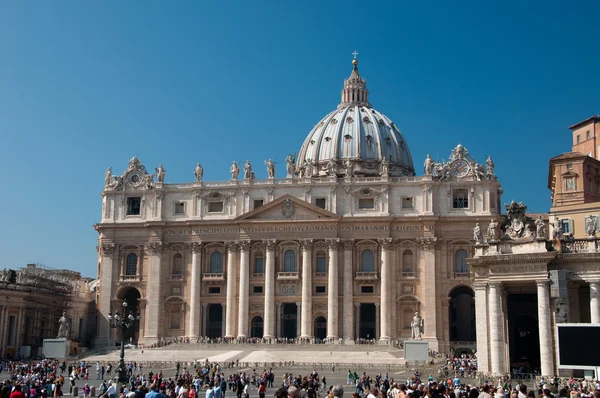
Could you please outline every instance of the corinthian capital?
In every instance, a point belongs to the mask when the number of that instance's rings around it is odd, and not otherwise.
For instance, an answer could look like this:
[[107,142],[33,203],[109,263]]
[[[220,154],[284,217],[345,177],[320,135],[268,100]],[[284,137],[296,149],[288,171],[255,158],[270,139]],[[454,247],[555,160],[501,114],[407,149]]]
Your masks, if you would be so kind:
[[160,254],[163,248],[163,243],[159,241],[151,241],[146,243],[146,248],[152,255],[156,255]]
[[313,239],[300,239],[299,241],[301,246],[303,250],[311,250],[313,246]]
[[350,239],[351,240],[342,240],[341,242],[342,246],[343,244],[344,250],[352,250],[354,246],[354,240]]
[[112,243],[102,243],[101,245],[102,255],[105,256],[109,256],[113,254],[115,247],[116,246]]
[[202,253],[203,249],[203,243],[200,241],[194,241],[188,243],[188,247],[195,253]]
[[239,241],[239,243],[238,243],[240,251],[247,251],[250,249],[251,243],[249,240],[241,240],[243,241]]
[[393,242],[392,238],[381,238],[377,240],[380,244],[383,250],[391,250],[393,247]]
[[266,239],[262,240],[262,242],[264,245],[266,250],[268,251],[272,251],[276,249],[276,240],[274,239]]
[[423,237],[421,238],[417,238],[417,242],[425,249],[430,249],[428,250],[434,249],[437,241],[437,237]]
[[239,242],[237,241],[227,241],[225,242],[224,242],[226,247],[228,251],[232,252],[237,250],[238,248]]
[[337,250],[339,248],[340,244],[340,239],[336,238],[332,238],[334,239],[326,239],[325,241],[329,248],[329,249],[333,250]]

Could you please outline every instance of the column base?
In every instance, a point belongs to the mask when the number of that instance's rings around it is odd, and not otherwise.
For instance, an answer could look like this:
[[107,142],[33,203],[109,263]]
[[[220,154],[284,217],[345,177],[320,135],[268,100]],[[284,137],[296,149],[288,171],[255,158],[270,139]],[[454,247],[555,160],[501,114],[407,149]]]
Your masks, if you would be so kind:
[[356,344],[354,339],[350,338],[346,338],[343,340],[343,344],[346,345],[354,345]]
[[389,344],[389,343],[391,339],[390,337],[385,336],[381,336],[379,339],[379,344]]
[[434,351],[438,351],[439,353],[439,340],[435,337],[425,337],[422,339],[429,342],[429,349],[433,350]]
[[151,345],[159,343],[160,339],[156,336],[147,336],[145,337],[144,338],[144,345]]
[[243,334],[239,334],[237,337],[238,339],[241,338],[247,338],[247,335]]

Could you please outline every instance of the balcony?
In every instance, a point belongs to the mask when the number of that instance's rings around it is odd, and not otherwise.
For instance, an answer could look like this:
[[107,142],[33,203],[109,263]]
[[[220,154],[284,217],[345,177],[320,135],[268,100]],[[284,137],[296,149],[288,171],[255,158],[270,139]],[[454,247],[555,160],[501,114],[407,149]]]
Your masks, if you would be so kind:
[[378,276],[376,271],[370,272],[364,272],[360,271],[355,273],[355,280],[367,281],[378,280]]
[[139,275],[122,275],[121,274],[120,279],[122,282],[140,282],[141,280],[141,276]]
[[327,273],[325,272],[317,272],[313,275],[316,277],[326,277],[327,275]]
[[456,279],[469,279],[470,277],[470,272],[454,272],[453,276],[455,280]]
[[402,272],[402,279],[417,279],[418,277],[418,276],[417,272],[411,271],[407,272]]
[[277,275],[277,279],[280,280],[298,280],[299,278],[299,273],[297,272],[278,272]]
[[224,282],[225,280],[225,274],[223,273],[204,273],[202,279],[203,281],[208,282]]
[[170,280],[177,281],[183,280],[184,279],[184,275],[181,273],[175,273],[170,275]]
[[590,253],[598,251],[598,238],[592,238],[575,239],[565,240],[561,240],[561,248],[563,253]]
[[251,276],[252,279],[263,279],[264,277],[264,273],[252,273]]

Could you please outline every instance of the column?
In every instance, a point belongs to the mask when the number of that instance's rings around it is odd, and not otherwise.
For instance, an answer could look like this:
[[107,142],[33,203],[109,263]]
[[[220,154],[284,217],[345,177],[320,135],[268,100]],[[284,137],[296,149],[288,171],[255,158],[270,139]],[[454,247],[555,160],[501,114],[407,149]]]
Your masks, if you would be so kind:
[[600,282],[596,281],[592,281],[594,282],[590,282],[590,301],[591,323],[600,323]]
[[312,244],[313,246],[312,239],[300,240],[302,247],[302,300],[301,304],[302,308],[301,315],[301,329],[300,338],[310,338],[312,335],[311,331],[312,315]]
[[425,338],[431,343],[430,348],[434,350],[438,350],[437,331],[437,305],[438,301],[437,296],[438,274],[436,270],[435,248],[437,239],[436,237],[427,237],[418,239],[421,246],[422,277],[419,279],[429,281],[423,292],[424,296],[421,308],[423,312]]
[[249,293],[250,251],[250,241],[243,241],[239,243],[240,253],[240,278],[239,295],[238,318],[238,337],[243,338],[247,337],[248,333],[249,299]]
[[274,311],[275,307],[275,284],[274,280],[275,276],[275,253],[276,241],[274,240],[263,240],[266,249],[265,268],[265,293],[264,316],[264,338],[271,338],[275,337],[275,315]]
[[200,319],[200,283],[201,267],[202,249],[201,242],[192,242],[190,246],[192,250],[192,263],[191,278],[190,301],[190,313],[188,331],[188,335],[192,341],[197,339],[199,337]]
[[302,308],[302,303],[300,302],[296,302],[297,308],[297,326],[296,337],[302,336],[301,335],[301,318]]
[[478,283],[476,282],[474,286],[475,296],[475,311],[477,351],[478,368],[481,373],[489,373],[489,355],[488,332],[489,328],[487,314],[487,285],[484,283]]
[[332,339],[338,339],[338,302],[339,298],[338,287],[338,253],[339,239],[333,239],[328,241],[329,249],[328,280],[328,304],[327,327],[327,338]]
[[161,259],[162,255],[163,243],[159,241],[152,241],[147,243],[147,249],[150,253],[150,263],[148,275],[149,279],[147,285],[147,291],[154,293],[147,296],[147,303],[145,337],[145,345],[157,343],[160,339],[159,330],[163,318],[158,315],[162,313],[162,300],[161,287],[162,283],[161,279],[162,275]]
[[277,331],[275,337],[281,337],[282,334],[281,329],[282,303],[278,302],[276,304],[276,315],[277,313],[276,320],[276,329]]
[[222,309],[223,318],[222,321],[222,330],[226,330],[227,323],[226,316],[225,316],[227,313],[227,308],[228,308],[226,304],[221,303]]
[[207,332],[208,312],[207,307],[208,307],[208,303],[202,303],[202,336],[206,338]]
[[343,287],[343,335],[344,341],[353,342],[355,334],[354,331],[354,313],[355,309],[353,303],[353,278],[352,259],[354,242],[351,240],[343,241],[344,251]]
[[[95,347],[108,347],[110,340],[110,327],[108,321],[108,314],[111,310],[112,285],[114,264],[113,263],[113,255],[115,251],[115,245],[109,242],[102,241],[100,245],[101,263],[99,279],[100,279],[100,284],[98,304],[98,320]],[[3,333],[3,339],[6,339],[6,335]],[[0,345],[1,350],[5,347]]]
[[505,373],[503,339],[503,316],[501,310],[501,300],[500,296],[502,292],[502,286],[500,282],[490,282],[489,287],[489,313],[490,347],[490,353],[491,373],[497,375]]
[[381,334],[381,306],[379,303],[375,303],[376,313],[376,320],[375,324],[376,328],[375,332],[375,336],[368,336],[373,339],[378,339]]
[[549,280],[544,280],[536,281],[537,287],[539,332],[540,346],[541,374],[543,376],[550,376],[555,375],[553,357],[554,353],[552,340],[553,336],[551,325],[550,294],[549,293]]
[[236,254],[237,248],[235,242],[227,242],[227,265],[226,306],[227,312],[225,312],[225,338],[231,338],[235,337],[234,327],[235,315],[235,293],[236,271]]
[[355,330],[355,339],[358,339],[360,336],[360,303],[354,303],[356,315],[355,318],[355,326],[354,324]]
[[391,286],[391,273],[390,269],[391,265],[391,261],[392,239],[390,238],[379,239],[381,247],[381,272],[380,295],[380,331],[379,335],[381,341],[389,341],[391,333],[390,322],[391,324],[391,310],[390,306]]

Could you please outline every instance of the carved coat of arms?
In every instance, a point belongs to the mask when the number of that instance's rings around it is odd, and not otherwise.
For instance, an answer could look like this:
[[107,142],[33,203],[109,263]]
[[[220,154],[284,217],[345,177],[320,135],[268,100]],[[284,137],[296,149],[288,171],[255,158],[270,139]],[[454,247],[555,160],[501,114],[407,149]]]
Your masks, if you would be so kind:
[[288,198],[282,201],[282,214],[284,218],[289,219],[293,217],[295,212],[294,202],[290,199]]

